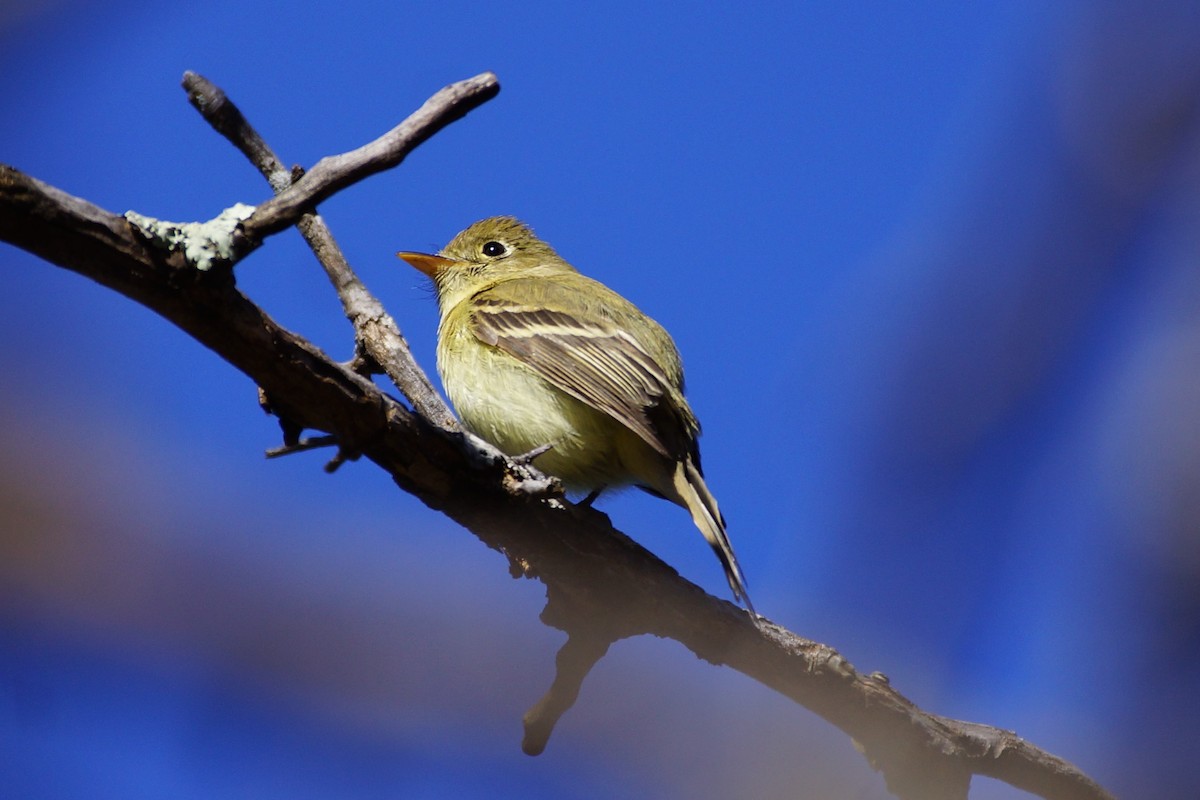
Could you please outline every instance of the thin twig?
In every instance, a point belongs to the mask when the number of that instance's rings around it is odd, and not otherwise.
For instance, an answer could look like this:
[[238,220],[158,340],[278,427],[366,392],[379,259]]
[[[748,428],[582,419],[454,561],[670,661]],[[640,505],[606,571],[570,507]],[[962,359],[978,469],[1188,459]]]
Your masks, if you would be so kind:
[[323,435],[325,436],[306,437],[293,444],[287,444],[265,450],[265,458],[272,459],[297,453],[334,446],[339,443],[335,436]]

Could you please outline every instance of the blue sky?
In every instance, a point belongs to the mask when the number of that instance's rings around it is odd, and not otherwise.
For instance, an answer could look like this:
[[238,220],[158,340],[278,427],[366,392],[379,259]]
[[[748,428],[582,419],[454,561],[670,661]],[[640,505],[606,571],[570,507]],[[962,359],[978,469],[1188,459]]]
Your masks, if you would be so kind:
[[[257,4],[45,3],[0,11],[0,160],[109,209],[190,221],[269,196],[265,182],[187,104],[178,80],[191,69],[222,86],[287,162],[306,165],[379,136],[444,85],[489,69],[500,77],[501,95],[422,146],[401,167],[344,191],[320,208],[355,268],[394,314],[426,367],[432,369],[436,308],[419,275],[392,256],[397,249],[434,250],[473,220],[495,214],[519,215],[579,268],[628,296],[672,331],[683,354],[707,471],[760,611],[800,633],[830,643],[934,712],[1008,727],[1080,765],[1124,796],[1176,796],[1197,777],[1174,732],[1200,712],[1200,553],[1197,284],[1199,13],[1188,2],[699,4]],[[0,465],[9,520],[0,542],[0,772],[15,797],[887,797],[884,786],[842,735],[745,678],[706,666],[669,641],[623,641],[591,676],[542,757],[520,754],[520,716],[545,690],[561,635],[538,624],[541,585],[509,580],[501,558],[360,463],[327,477],[319,454],[266,462],[260,453],[279,441],[248,380],[154,315],[92,283],[0,245],[7,290],[0,302]],[[351,333],[318,265],[290,231],[239,264],[238,283],[279,321],[341,358],[351,355]],[[602,505],[619,526],[711,592],[727,595],[720,569],[680,508],[629,492]],[[1019,796],[982,780],[972,797]]]

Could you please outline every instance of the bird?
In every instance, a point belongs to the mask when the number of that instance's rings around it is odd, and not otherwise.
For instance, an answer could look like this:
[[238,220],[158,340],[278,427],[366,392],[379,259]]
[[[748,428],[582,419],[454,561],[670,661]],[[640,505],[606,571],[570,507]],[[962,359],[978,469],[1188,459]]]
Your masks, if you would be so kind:
[[445,390],[465,427],[512,457],[539,452],[532,463],[560,480],[569,491],[588,492],[588,504],[606,489],[632,485],[684,507],[718,557],[735,599],[755,614],[716,499],[704,481],[698,444],[700,424],[684,396],[683,366],[675,344],[665,329],[617,292],[578,271],[524,223],[509,215],[473,222],[436,254],[402,251],[396,255],[432,279],[439,307],[437,366]]

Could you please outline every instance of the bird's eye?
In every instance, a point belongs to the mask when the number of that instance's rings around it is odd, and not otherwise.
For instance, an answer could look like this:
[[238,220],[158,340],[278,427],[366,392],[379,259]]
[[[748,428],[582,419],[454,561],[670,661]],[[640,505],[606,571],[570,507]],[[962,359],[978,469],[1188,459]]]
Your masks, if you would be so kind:
[[505,245],[497,241],[487,241],[482,248],[482,252],[485,256],[496,257],[504,255],[507,251]]

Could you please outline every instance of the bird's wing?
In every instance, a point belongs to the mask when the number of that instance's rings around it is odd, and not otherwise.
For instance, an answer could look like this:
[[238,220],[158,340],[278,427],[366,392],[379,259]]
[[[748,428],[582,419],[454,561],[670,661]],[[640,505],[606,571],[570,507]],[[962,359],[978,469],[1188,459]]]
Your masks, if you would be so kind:
[[[536,279],[515,280],[498,284],[473,296],[470,331],[481,341],[516,358],[565,393],[605,413],[629,428],[663,455],[676,461],[695,454],[698,425],[678,386],[681,378],[672,344],[670,372],[656,362],[629,327],[614,321],[611,311],[607,314],[580,303],[571,288]],[[616,318],[628,317],[630,305],[614,293],[608,297],[618,303]],[[659,330],[641,331],[643,337],[666,335]]]

